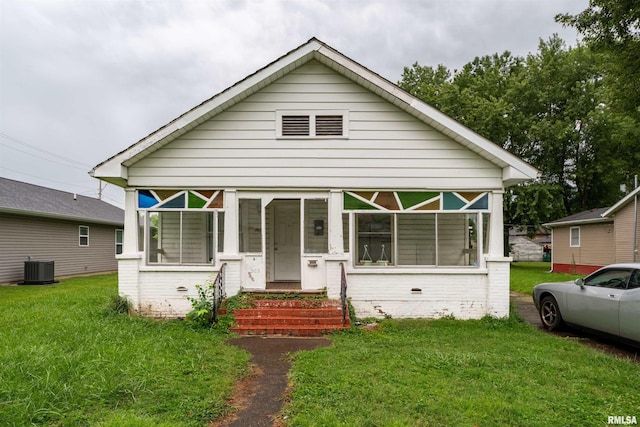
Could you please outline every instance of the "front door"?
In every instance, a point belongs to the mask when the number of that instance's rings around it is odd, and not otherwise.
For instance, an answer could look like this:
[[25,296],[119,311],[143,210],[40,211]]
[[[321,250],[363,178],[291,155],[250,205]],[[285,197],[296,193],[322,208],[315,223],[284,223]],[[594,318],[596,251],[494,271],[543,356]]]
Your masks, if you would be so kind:
[[273,208],[273,268],[275,281],[301,281],[300,224],[300,202],[297,200],[275,200]]

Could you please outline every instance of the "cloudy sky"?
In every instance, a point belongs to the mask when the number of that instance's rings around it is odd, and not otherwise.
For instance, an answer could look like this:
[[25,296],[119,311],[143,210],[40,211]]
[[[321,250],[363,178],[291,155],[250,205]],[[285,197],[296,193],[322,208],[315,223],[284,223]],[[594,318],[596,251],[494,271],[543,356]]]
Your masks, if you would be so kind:
[[[393,82],[399,81],[404,66],[443,64],[454,70],[476,57],[507,50],[519,56],[536,51],[539,40],[557,33],[569,44],[576,44],[578,33],[553,22],[556,13],[576,13],[588,7],[586,0],[178,0],[0,0],[0,176],[94,197],[98,195],[99,182],[88,175],[88,170],[195,106],[313,37],[315,37]],[[104,200],[122,207],[123,191],[109,184],[103,192]]]

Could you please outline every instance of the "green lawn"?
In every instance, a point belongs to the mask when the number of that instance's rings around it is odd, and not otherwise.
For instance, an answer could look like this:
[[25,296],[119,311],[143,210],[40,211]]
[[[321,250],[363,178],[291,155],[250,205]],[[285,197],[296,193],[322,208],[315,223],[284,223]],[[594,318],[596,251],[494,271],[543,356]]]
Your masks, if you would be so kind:
[[63,426],[89,425],[106,426],[174,426],[202,425],[229,410],[225,402],[238,378],[247,372],[247,355],[235,348],[222,344],[227,335],[213,330],[192,329],[184,322],[170,321],[160,322],[148,319],[114,314],[108,311],[110,300],[116,293],[116,275],[105,275],[64,280],[59,284],[43,286],[0,287],[0,426],[44,425]]
[[531,294],[534,286],[540,283],[551,282],[569,281],[584,276],[560,273],[549,273],[551,264],[547,262],[515,262],[511,264],[511,274],[510,287],[512,291],[529,294]]
[[371,332],[362,330],[332,335],[334,346],[296,355],[290,377],[293,384],[292,399],[285,411],[289,426],[587,426],[607,425],[608,417],[618,414],[640,417],[640,364],[621,360],[586,347],[573,340],[546,334],[516,320],[498,320],[489,318],[478,321],[435,320],[384,320],[379,331]]
[[[486,319],[474,321],[440,320],[383,320],[378,331],[353,330],[330,336],[334,346],[293,355],[291,402],[285,407],[286,423],[291,426],[490,426],[607,425],[608,416],[640,416],[640,364],[611,357],[566,338],[546,334],[516,319]],[[114,314],[108,310],[110,298],[116,295],[116,276],[110,275],[66,280],[53,286],[0,287],[0,426],[44,425],[49,426],[203,426],[230,409],[225,402],[237,380],[248,372],[248,354],[223,343],[227,336],[219,330],[194,329],[182,321],[160,321]],[[519,263],[513,268],[524,293],[535,283],[558,277],[545,272],[547,267]]]
[[[516,319],[496,319],[486,318],[478,321],[436,320],[384,320],[379,331],[354,330],[331,336],[334,346],[296,355],[290,377],[293,384],[292,399],[285,411],[289,425],[294,426],[572,426],[607,425],[609,415],[640,416],[640,364],[615,358],[584,346],[575,340],[550,335]],[[571,280],[580,276],[549,273],[549,263],[513,263],[511,271],[511,290],[530,294],[533,286],[541,282]]]

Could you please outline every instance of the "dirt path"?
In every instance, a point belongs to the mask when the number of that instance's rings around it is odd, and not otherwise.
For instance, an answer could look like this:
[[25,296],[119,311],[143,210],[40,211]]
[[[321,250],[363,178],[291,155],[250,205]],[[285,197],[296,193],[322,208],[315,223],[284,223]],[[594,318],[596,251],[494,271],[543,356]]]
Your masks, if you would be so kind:
[[251,361],[253,365],[253,374],[239,384],[236,388],[231,404],[240,409],[229,416],[210,425],[214,427],[222,426],[237,427],[258,427],[274,425],[275,417],[284,405],[284,398],[288,380],[288,374],[291,364],[288,359],[288,355],[297,351],[310,350],[331,345],[331,341],[325,338],[260,337],[254,336],[248,336],[231,339],[227,343],[246,350],[252,354]]

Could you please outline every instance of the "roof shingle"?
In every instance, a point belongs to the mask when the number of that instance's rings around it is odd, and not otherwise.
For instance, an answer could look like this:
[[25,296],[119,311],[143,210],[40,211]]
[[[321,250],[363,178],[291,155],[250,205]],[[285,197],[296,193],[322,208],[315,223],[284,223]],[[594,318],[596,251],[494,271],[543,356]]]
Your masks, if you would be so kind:
[[7,211],[31,215],[50,217],[56,217],[68,219],[79,219],[94,222],[120,225],[124,223],[124,211],[119,208],[101,200],[23,182],[0,177],[0,211]]

